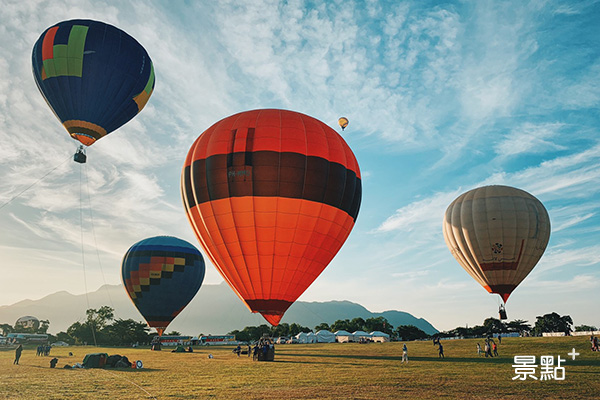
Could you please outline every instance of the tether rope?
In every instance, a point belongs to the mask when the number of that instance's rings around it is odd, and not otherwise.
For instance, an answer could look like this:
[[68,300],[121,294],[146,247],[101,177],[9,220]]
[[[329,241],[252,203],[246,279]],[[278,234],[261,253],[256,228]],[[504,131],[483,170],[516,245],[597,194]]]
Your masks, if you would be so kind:
[[29,189],[34,186],[45,178],[54,171],[61,166],[73,156],[69,155],[70,156],[52,169],[43,176],[13,197],[1,206],[0,205],[0,209],[4,208],[7,205],[20,196]]
[[[83,218],[82,183],[82,179],[81,166],[79,172],[79,180],[80,208],[79,212],[80,216],[80,227],[81,245],[82,267],[83,268],[84,286],[87,306],[87,310],[89,310],[90,310],[90,306],[88,293],[86,272],[85,263],[84,239],[83,228]],[[91,329],[94,342],[94,346],[97,347],[97,343],[94,326],[90,323],[90,329]],[[86,316],[87,312],[86,310]]]

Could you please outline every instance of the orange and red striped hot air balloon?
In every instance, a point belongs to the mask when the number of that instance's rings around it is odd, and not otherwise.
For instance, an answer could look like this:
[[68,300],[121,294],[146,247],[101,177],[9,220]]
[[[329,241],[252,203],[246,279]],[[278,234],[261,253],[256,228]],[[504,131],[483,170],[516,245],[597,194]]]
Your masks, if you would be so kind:
[[334,257],[352,230],[359,210],[362,192],[360,170],[354,154],[340,135],[327,125],[307,115],[286,110],[262,109],[235,114],[216,123],[199,136],[189,151],[182,173],[182,196],[188,218],[203,248],[224,278],[252,312],[261,313],[270,324],[277,325],[285,312],[319,275]]

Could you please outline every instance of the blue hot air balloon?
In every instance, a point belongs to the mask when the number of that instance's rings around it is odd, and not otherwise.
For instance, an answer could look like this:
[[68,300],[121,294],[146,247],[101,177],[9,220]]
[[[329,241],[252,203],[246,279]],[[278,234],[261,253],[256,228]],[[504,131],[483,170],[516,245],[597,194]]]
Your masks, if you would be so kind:
[[71,20],[58,23],[48,28],[35,43],[32,54],[32,67],[37,86],[50,107],[72,137],[87,146],[125,124],[143,109],[154,89],[155,79],[153,64],[145,49],[132,37],[120,29],[102,22],[90,20]]
[[205,274],[205,262],[200,252],[191,244],[186,241],[171,236],[160,236],[145,239],[134,244],[126,253],[122,262],[122,280],[128,294],[137,308],[150,326],[156,329],[161,335],[172,320],[181,312],[197,293],[203,281]]

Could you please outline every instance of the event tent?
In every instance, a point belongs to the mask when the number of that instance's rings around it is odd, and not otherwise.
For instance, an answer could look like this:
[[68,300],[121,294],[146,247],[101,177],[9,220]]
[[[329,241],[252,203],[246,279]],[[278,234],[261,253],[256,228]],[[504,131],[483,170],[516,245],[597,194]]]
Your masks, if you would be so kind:
[[339,330],[335,332],[335,335],[337,342],[342,343],[353,342],[354,340],[353,334],[344,330]]
[[386,342],[390,341],[390,335],[386,333],[379,331],[374,331],[370,333],[371,339],[374,342]]
[[318,343],[333,343],[336,341],[336,337],[332,332],[325,330],[319,330],[321,331],[317,331],[315,335],[317,340],[315,341]]

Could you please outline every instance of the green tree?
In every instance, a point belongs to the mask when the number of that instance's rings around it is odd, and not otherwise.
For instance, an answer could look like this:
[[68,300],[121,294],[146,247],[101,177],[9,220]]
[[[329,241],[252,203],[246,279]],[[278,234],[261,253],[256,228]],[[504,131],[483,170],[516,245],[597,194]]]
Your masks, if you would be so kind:
[[166,333],[166,336],[181,336],[181,332],[173,330],[173,331]]
[[327,323],[320,323],[320,324],[314,327],[314,331],[316,332],[321,330],[325,330],[329,331],[333,330],[330,327]]
[[266,334],[269,335],[271,334],[271,328],[265,324],[263,324],[257,327],[255,326],[249,326],[245,327],[242,331],[236,330],[232,331],[227,334],[231,335],[235,335],[236,340],[240,341],[251,342],[256,341]]
[[74,344],[73,336],[72,338],[67,332],[61,331],[55,337],[56,341],[61,341],[65,342],[69,344]]
[[506,328],[502,322],[498,319],[492,317],[485,319],[483,325],[486,329],[488,334],[499,333],[505,332]]
[[360,331],[364,331],[367,330],[366,326],[366,322],[363,318],[359,317],[355,318],[350,321],[350,332]]
[[108,306],[101,306],[99,310],[93,309],[88,309],[86,312],[87,318],[86,323],[97,332],[103,329],[108,323],[114,319],[114,309]]
[[150,329],[145,323],[138,322],[132,319],[122,320],[124,319],[118,319],[111,324],[107,326],[103,329],[107,342],[113,345],[128,345],[139,342],[144,343],[149,341],[148,333]]
[[280,324],[276,326],[272,326],[270,330],[270,336],[273,337],[278,337],[282,336],[286,337],[289,336],[290,327],[289,324],[285,323],[280,323]]
[[400,339],[406,341],[416,340],[420,339],[424,339],[429,336],[423,331],[417,327],[413,325],[401,325],[396,328],[395,332]]
[[594,326],[588,325],[580,325],[575,327],[575,331],[579,332],[592,331],[592,332],[595,331],[599,330]]
[[296,323],[292,323],[289,327],[289,336],[295,336],[301,332],[305,332],[306,333],[311,332],[311,329],[307,327],[301,326],[302,325]]
[[67,333],[77,344],[92,343],[96,344],[101,343],[107,343],[103,330],[114,318],[114,310],[108,306],[103,306],[98,309],[90,309],[86,310],[86,321],[82,323],[76,322],[67,329]]
[[338,320],[334,322],[331,326],[331,331],[344,330],[350,332],[354,332],[360,330],[365,330],[365,320],[359,317],[351,320],[346,319],[344,320]]
[[561,316],[555,312],[536,317],[536,322],[533,331],[534,335],[539,336],[544,332],[565,332],[566,335],[570,334],[573,323],[571,317],[567,315]]
[[389,323],[387,319],[381,316],[374,318],[369,318],[365,321],[364,326],[364,330],[368,332],[379,331],[384,332],[391,335],[393,332],[393,326]]
[[67,335],[77,344],[83,344],[94,343],[96,339],[95,335],[92,331],[90,327],[86,322],[82,323],[78,322],[74,322],[67,330]]
[[521,333],[530,332],[532,328],[530,324],[526,323],[528,321],[516,319],[505,324],[509,332],[517,332]]

